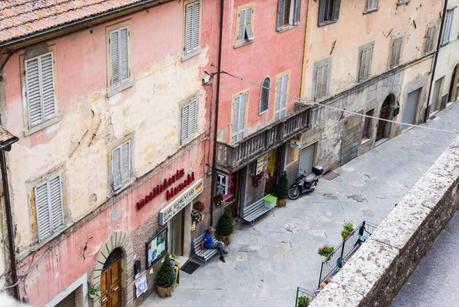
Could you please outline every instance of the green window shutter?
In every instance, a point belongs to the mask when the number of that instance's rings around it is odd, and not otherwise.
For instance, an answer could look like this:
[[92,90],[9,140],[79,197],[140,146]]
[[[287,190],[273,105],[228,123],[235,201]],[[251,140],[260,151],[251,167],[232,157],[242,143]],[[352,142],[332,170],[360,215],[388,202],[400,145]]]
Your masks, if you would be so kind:
[[301,11],[301,4],[302,0],[293,0],[295,1],[294,5],[294,16],[293,23],[294,25],[298,25],[300,21]]
[[51,220],[50,221],[52,227],[52,232],[54,232],[58,229],[64,225],[64,218],[62,198],[62,187],[61,176],[57,176],[52,178],[48,181],[49,203]]
[[277,30],[280,30],[284,25],[285,8],[285,4],[286,4],[285,0],[278,0],[277,20]]
[[119,38],[119,34],[120,34],[118,30],[115,30],[110,32],[109,48],[110,52],[110,81],[111,87],[117,87],[121,84],[120,68],[119,63],[120,65],[120,61]]
[[50,236],[51,232],[50,213],[48,202],[48,193],[47,182],[39,185],[34,188],[34,192],[36,209],[37,222],[38,238],[40,242]]

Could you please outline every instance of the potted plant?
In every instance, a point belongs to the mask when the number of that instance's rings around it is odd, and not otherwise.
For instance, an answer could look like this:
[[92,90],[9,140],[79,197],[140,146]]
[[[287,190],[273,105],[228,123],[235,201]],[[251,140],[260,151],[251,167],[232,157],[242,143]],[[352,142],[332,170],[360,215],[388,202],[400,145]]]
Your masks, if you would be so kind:
[[234,219],[230,212],[226,210],[225,210],[224,214],[221,216],[217,224],[216,230],[218,235],[219,240],[224,241],[225,245],[229,245],[231,242],[231,235],[233,232],[234,228],[233,223],[234,225]]
[[298,298],[297,307],[305,307],[309,306],[309,302],[310,302],[309,298],[305,296],[301,296]]
[[289,188],[288,180],[286,172],[283,172],[278,184],[276,193],[278,198],[277,202],[277,206],[280,207],[285,207],[287,203],[288,195],[288,186]]
[[93,285],[88,283],[88,294],[91,299],[96,302],[100,300],[101,293],[99,285]]
[[318,253],[320,255],[327,258],[330,255],[334,252],[334,247],[329,245],[322,246],[324,247],[319,248]]
[[159,296],[163,298],[171,296],[174,288],[175,280],[175,274],[173,270],[172,263],[169,255],[166,255],[164,260],[157,274],[155,279],[157,292]]
[[352,222],[345,222],[343,225],[343,232],[342,230],[341,235],[344,241],[345,240],[346,240],[354,229],[354,226]]

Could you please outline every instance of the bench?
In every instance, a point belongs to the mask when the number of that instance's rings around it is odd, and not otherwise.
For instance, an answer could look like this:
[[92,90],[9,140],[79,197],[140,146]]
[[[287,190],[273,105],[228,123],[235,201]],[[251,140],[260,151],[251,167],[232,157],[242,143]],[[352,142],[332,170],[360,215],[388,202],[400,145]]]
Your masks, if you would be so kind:
[[193,243],[194,253],[194,257],[201,261],[201,262],[205,263],[210,260],[213,256],[217,254],[217,250],[215,249],[207,249],[203,248],[203,241],[205,233],[202,234],[194,238]]
[[242,219],[246,222],[252,223],[254,221],[258,218],[270,211],[275,207],[275,203],[270,205],[266,203],[264,198],[261,199],[249,205],[243,209],[242,214]]

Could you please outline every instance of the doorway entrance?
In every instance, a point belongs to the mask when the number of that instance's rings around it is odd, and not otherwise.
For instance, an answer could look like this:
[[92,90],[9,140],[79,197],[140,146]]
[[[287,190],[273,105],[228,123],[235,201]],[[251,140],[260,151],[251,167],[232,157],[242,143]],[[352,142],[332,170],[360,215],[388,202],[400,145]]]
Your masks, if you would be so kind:
[[123,256],[122,250],[120,248],[116,248],[109,256],[106,260],[102,271],[100,279],[101,289],[101,307],[122,307],[122,283],[121,278],[122,268],[121,263]]
[[392,120],[393,118],[392,106],[395,105],[395,97],[392,93],[386,97],[386,98],[383,103],[382,107],[381,107],[377,129],[376,137],[376,141],[380,140],[384,138],[389,138],[390,136],[391,127],[391,123],[381,119]]
[[435,85],[434,83],[434,88],[433,92],[432,101],[430,108],[430,115],[437,111],[441,109],[442,105],[441,104],[441,95],[443,84],[445,77],[441,77],[440,79],[436,80]]
[[[403,112],[402,121],[404,123],[412,124],[416,124],[416,120],[418,105],[419,100],[422,88],[420,88],[416,90],[409,93],[406,100]],[[401,124],[401,129],[403,130],[409,128],[410,126]]]
[[170,253],[175,257],[179,257],[184,256],[184,228],[185,210],[183,209],[173,217],[170,221]]
[[316,143],[313,144],[308,146],[302,149],[301,149],[300,153],[299,166],[299,172],[300,174],[304,173],[306,176],[312,173],[312,168],[314,165],[314,161],[316,149]]
[[459,79],[459,63],[455,68],[452,76],[450,90],[449,97],[448,101],[450,102],[452,101],[456,101],[458,97]]
[[268,153],[267,167],[266,165],[267,175],[265,186],[265,195],[274,193],[276,190],[278,175],[279,153],[279,149],[275,149]]

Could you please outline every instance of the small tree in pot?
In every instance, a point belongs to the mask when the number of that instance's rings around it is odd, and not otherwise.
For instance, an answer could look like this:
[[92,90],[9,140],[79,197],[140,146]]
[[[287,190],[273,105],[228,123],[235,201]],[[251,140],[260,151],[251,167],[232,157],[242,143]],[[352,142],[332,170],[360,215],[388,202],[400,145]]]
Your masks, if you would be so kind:
[[218,222],[216,229],[219,239],[225,243],[225,245],[229,245],[231,242],[231,234],[233,233],[234,227],[234,219],[230,212],[226,210],[225,210],[224,214],[221,216]]
[[166,256],[156,276],[156,286],[158,294],[162,298],[171,296],[174,288],[175,280],[175,274],[173,270],[171,260],[168,254]]
[[288,191],[289,185],[287,176],[286,172],[283,172],[276,189],[276,193],[278,197],[277,204],[278,207],[285,207],[287,203],[288,195]]

